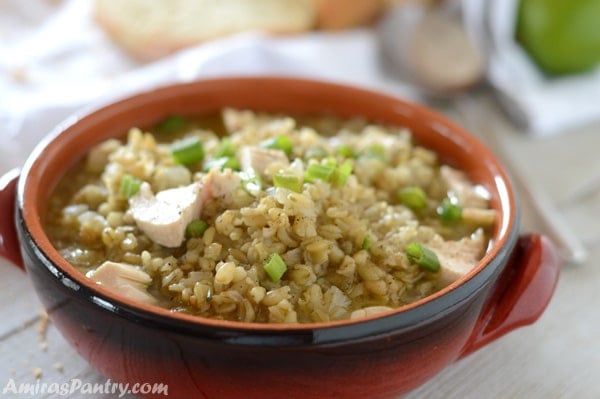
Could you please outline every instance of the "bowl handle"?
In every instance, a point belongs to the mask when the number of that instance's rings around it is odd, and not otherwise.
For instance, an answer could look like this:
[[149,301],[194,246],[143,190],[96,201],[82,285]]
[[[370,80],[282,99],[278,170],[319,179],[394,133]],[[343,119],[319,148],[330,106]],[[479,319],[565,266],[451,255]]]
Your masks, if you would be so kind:
[[461,354],[461,358],[518,327],[531,324],[539,318],[548,304],[557,284],[561,263],[556,248],[547,237],[537,234],[530,234],[519,237],[517,244],[505,269],[502,273],[492,294],[477,322],[474,331]]
[[24,265],[20,251],[20,247],[15,226],[15,209],[16,187],[19,175],[19,169],[13,169],[0,177],[0,212],[3,216],[0,222],[0,255],[13,263],[20,268],[24,270]]

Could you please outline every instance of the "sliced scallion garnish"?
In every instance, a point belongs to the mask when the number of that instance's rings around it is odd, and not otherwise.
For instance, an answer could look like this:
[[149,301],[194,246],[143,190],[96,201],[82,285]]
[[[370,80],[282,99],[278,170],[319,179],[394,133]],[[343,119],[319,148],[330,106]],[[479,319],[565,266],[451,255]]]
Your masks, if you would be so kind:
[[194,238],[202,237],[204,233],[208,228],[209,224],[203,220],[199,219],[195,220],[194,220],[187,225],[186,230],[186,236]]
[[204,149],[202,143],[198,137],[193,136],[175,142],[171,145],[171,149],[172,155],[174,159],[177,163],[185,165],[189,165],[202,160],[204,157]]
[[419,210],[423,209],[427,207],[427,196],[425,192],[419,187],[405,187],[397,191],[397,198],[400,203],[414,210]]
[[233,157],[219,157],[221,158],[216,158],[209,161],[205,162],[203,170],[204,172],[208,172],[211,169],[216,168],[220,170],[229,169],[236,171],[240,171],[240,165],[238,161]]
[[332,179],[332,182],[336,184],[337,186],[342,187],[344,186],[353,169],[353,163],[348,158],[340,165],[335,169]]
[[157,128],[160,132],[167,133],[172,133],[177,131],[181,129],[186,125],[186,121],[182,116],[178,115],[171,115],[158,123]]
[[122,178],[120,188],[120,193],[127,198],[134,196],[139,190],[141,186],[141,180],[134,176],[129,174],[125,174]]
[[349,146],[345,145],[340,147],[339,147],[336,152],[340,155],[345,158],[356,158],[357,154],[355,150]]
[[305,180],[309,182],[314,182],[317,180],[321,180],[326,182],[330,181],[336,168],[336,164],[327,163],[321,164],[317,163],[311,163],[307,168],[305,172]]
[[267,258],[263,268],[273,282],[278,282],[286,271],[287,269],[287,265],[278,253],[271,253]]
[[365,148],[363,152],[360,154],[362,157],[381,160],[383,162],[388,162],[388,154],[387,150],[383,145],[379,144],[372,144]]
[[362,244],[362,249],[368,251],[369,251],[371,246],[372,240],[371,236],[367,234],[364,238]]
[[410,262],[419,266],[420,267],[429,271],[435,272],[439,271],[440,267],[440,263],[438,258],[435,252],[428,248],[417,242],[413,242],[408,244],[405,248],[405,252]]
[[285,188],[297,192],[302,192],[302,183],[298,177],[294,175],[290,174],[281,173],[273,175],[273,182],[274,186],[280,188]]
[[234,157],[235,155],[235,149],[232,143],[232,141],[230,137],[224,137],[220,142],[218,146],[215,151],[214,156],[215,158],[230,157]]
[[303,159],[308,162],[309,160],[313,159],[320,160],[329,156],[329,152],[323,147],[319,146],[313,146],[315,147],[311,147],[305,151]]
[[459,221],[462,217],[462,208],[458,204],[454,202],[449,198],[445,198],[440,205],[437,210],[440,220],[445,224],[451,224]]
[[251,195],[257,197],[263,187],[263,183],[261,177],[252,169],[240,172],[241,182],[242,188]]
[[274,149],[283,151],[288,157],[292,154],[293,144],[291,140],[287,136],[283,135],[280,135],[275,137],[265,140],[260,143],[260,146],[264,148]]

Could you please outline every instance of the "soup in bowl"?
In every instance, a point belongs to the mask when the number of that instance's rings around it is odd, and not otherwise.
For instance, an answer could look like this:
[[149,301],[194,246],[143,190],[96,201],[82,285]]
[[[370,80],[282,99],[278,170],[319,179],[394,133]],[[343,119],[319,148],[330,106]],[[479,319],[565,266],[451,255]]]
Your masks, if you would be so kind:
[[63,257],[91,279],[130,298],[185,313],[233,321],[283,323],[323,322],[353,318],[386,311],[411,303],[453,283],[474,268],[491,243],[488,237],[498,213],[489,207],[489,194],[483,186],[472,183],[463,172],[440,163],[435,153],[415,144],[410,131],[403,127],[386,127],[359,120],[341,121],[334,117],[304,118],[225,109],[218,114],[194,120],[172,115],[145,132],[133,126],[124,141],[109,139],[97,145],[63,177],[49,200],[44,229]]
[[435,112],[391,96],[325,82],[265,77],[199,81],[150,90],[87,112],[59,126],[32,154],[18,178],[6,176],[1,198],[11,205],[16,188],[15,222],[3,225],[4,255],[25,266],[52,320],[83,357],[107,376],[117,381],[166,383],[175,397],[390,397],[414,389],[450,363],[516,327],[536,321],[550,300],[558,275],[559,262],[552,244],[544,236],[519,234],[519,206],[511,182],[499,161],[478,140]]

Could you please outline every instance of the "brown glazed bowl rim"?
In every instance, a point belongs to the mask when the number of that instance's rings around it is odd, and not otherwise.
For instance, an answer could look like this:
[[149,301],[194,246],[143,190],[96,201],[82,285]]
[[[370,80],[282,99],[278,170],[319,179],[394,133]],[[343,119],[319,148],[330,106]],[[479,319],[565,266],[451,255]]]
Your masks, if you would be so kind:
[[[79,112],[67,119],[48,134],[33,151],[23,167],[17,189],[16,219],[23,251],[36,261],[35,267],[43,267],[57,279],[64,288],[73,291],[78,298],[88,301],[122,317],[158,328],[223,337],[237,343],[282,345],[315,342],[329,343],[367,337],[417,325],[457,305],[487,285],[505,262],[518,237],[519,210],[514,189],[507,173],[499,161],[483,143],[441,114],[423,106],[409,102],[397,97],[363,88],[323,81],[289,77],[227,77],[166,85],[129,95]],[[214,87],[216,92],[222,86],[253,85],[258,88],[277,91],[288,90],[294,95],[316,95],[307,93],[335,93],[336,98],[358,96],[389,104],[396,111],[420,119],[439,134],[463,147],[467,146],[472,157],[492,174],[498,195],[492,201],[494,207],[500,211],[500,220],[493,234],[493,244],[478,265],[464,277],[432,295],[407,305],[373,316],[351,320],[294,324],[273,324],[226,321],[173,312],[166,309],[125,298],[95,283],[61,257],[44,232],[39,209],[46,196],[40,194],[40,188],[49,177],[46,173],[69,156],[74,160],[79,157],[95,143],[90,144],[75,156],[65,154],[64,143],[74,130],[98,118],[107,120],[117,114],[143,108],[145,103],[154,102],[153,98],[178,97],[182,92],[195,90],[199,87]],[[53,185],[68,165],[54,178]],[[131,126],[121,126],[122,134]]]

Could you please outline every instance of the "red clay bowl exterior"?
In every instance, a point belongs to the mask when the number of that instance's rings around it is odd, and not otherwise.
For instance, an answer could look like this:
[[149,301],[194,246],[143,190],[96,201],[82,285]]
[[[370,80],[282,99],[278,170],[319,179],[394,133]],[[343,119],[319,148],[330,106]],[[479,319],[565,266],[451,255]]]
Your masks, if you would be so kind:
[[[516,327],[534,322],[541,315],[552,295],[558,278],[559,262],[554,246],[541,235],[519,236],[519,210],[514,190],[503,168],[489,150],[461,128],[431,110],[386,95],[324,82],[264,77],[198,81],[151,90],[71,118],[58,127],[32,154],[18,177],[15,172],[0,179],[0,210],[13,216],[1,219],[0,254],[25,267],[51,319],[70,343],[89,363],[115,382],[168,384],[169,398],[394,398],[419,386],[449,364]],[[92,146],[110,137],[123,136],[130,126],[150,126],[170,114],[198,114],[213,112],[225,106],[291,113],[332,114],[342,117],[363,116],[376,121],[408,126],[419,143],[438,152],[444,161],[466,171],[473,180],[486,186],[491,194],[491,206],[500,212],[493,237],[494,245],[473,272],[447,288],[414,304],[363,320],[295,325],[270,325],[217,321],[179,314],[145,304],[136,303],[93,283],[60,257],[47,238],[40,223],[49,194],[63,173]],[[146,397],[164,397],[163,393],[147,393]]]

